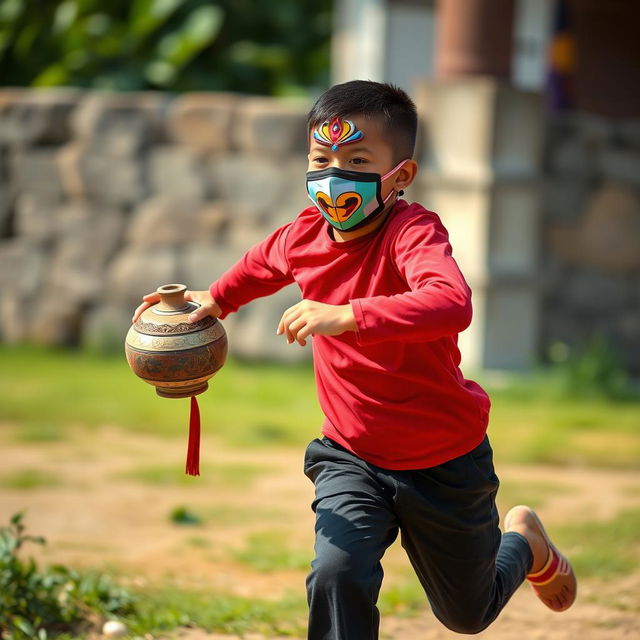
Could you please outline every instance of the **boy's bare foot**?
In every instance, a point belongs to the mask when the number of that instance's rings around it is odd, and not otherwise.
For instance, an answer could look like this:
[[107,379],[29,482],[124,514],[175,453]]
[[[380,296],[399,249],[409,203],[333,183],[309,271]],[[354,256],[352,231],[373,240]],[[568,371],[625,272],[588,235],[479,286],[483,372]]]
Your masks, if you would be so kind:
[[569,562],[555,547],[551,542],[542,524],[533,510],[528,507],[520,505],[511,509],[505,517],[504,523],[506,531],[518,532],[526,538],[532,551],[533,559],[531,570],[527,577],[534,591],[547,607],[555,611],[560,612],[569,608],[575,600],[577,591],[577,582],[572,568]]

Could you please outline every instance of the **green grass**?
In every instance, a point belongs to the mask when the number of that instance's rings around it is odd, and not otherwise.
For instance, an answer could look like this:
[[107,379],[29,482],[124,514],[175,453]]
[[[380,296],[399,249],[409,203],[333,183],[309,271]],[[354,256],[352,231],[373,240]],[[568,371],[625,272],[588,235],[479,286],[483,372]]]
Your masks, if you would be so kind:
[[[224,463],[219,462],[210,464],[204,463],[199,466],[201,475],[198,479],[199,483],[205,482],[209,484],[214,484],[219,487],[232,487],[240,489],[245,489],[251,486],[257,479],[270,472],[271,468],[265,465],[259,465],[243,463]],[[127,472],[116,474],[117,479],[128,479],[150,485],[165,486],[172,486],[189,485],[194,483],[194,478],[185,474],[184,465],[166,464],[168,465],[158,465],[138,466]]]
[[[152,387],[138,379],[130,370],[124,357],[106,356],[82,352],[51,350],[32,347],[0,347],[0,420],[18,423],[26,428],[18,432],[18,437],[38,441],[63,439],[69,426],[95,427],[106,424],[116,424],[133,431],[163,435],[183,435],[188,424],[189,401],[159,398]],[[249,365],[230,361],[210,382],[208,391],[199,397],[203,430],[218,435],[231,445],[240,446],[301,445],[317,434],[322,418],[315,398],[313,374],[310,365],[283,366],[263,364]]]
[[553,535],[558,544],[569,557],[576,572],[579,577],[595,577],[609,579],[633,573],[640,565],[640,509],[631,509],[621,513],[612,520],[603,522],[580,522],[553,529]]
[[[55,424],[49,421],[36,419],[37,420],[26,420],[21,423],[19,431],[15,434],[18,441],[40,443],[57,442],[61,442],[66,440],[68,436],[68,430],[66,425]],[[0,414],[3,418],[5,414]]]
[[254,522],[280,522],[288,517],[287,512],[278,510],[271,508],[262,508],[258,506],[252,505],[250,509],[242,506],[237,506],[217,504],[207,507],[201,508],[202,516],[208,524],[219,526],[223,525],[244,524]]
[[500,504],[511,506],[518,504],[525,504],[535,509],[539,509],[545,505],[548,498],[569,492],[576,491],[571,487],[549,481],[518,481],[510,479],[501,482],[497,498]]
[[224,593],[204,592],[168,587],[160,590],[149,590],[138,594],[139,598],[136,616],[126,620],[131,631],[140,635],[148,633],[154,634],[172,630],[179,626],[196,626],[211,632],[232,634],[262,633],[266,635],[302,635],[306,628],[306,601],[303,595],[285,597],[278,600],[271,600],[238,596]]
[[405,579],[401,581],[391,583],[383,582],[379,598],[378,606],[382,616],[386,616],[390,615],[404,617],[408,617],[416,615],[428,608],[428,602],[424,591],[415,574],[411,573],[406,575]]
[[249,536],[244,548],[233,554],[234,559],[260,572],[271,572],[281,570],[301,570],[308,571],[311,565],[312,555],[310,550],[298,550],[292,547],[285,532],[281,531],[263,531]]
[[501,462],[523,463],[572,464],[588,466],[632,469],[640,466],[640,395],[617,401],[598,394],[577,396],[567,392],[562,378],[551,370],[527,375],[509,375],[498,382],[490,376],[479,380],[490,394],[492,405],[489,432],[496,459]]
[[38,469],[22,469],[22,470],[0,475],[0,486],[9,489],[27,490],[56,487],[63,484],[61,478],[56,474]]
[[[15,423],[17,437],[26,441],[44,442],[64,439],[69,426],[94,427],[105,424],[118,425],[128,430],[165,436],[184,437],[189,411],[188,400],[170,400],[157,397],[152,387],[139,380],[129,369],[124,357],[104,356],[89,353],[1,346],[0,354],[0,421]],[[576,397],[566,393],[562,381],[552,374],[508,377],[497,383],[489,377],[483,381],[492,398],[490,435],[498,461],[524,463],[581,464],[602,467],[637,468],[640,464],[640,399],[612,400],[598,395]],[[241,363],[230,360],[210,383],[210,389],[199,397],[203,429],[232,447],[271,447],[287,445],[302,446],[318,433],[322,418],[317,403],[311,365],[278,365]]]

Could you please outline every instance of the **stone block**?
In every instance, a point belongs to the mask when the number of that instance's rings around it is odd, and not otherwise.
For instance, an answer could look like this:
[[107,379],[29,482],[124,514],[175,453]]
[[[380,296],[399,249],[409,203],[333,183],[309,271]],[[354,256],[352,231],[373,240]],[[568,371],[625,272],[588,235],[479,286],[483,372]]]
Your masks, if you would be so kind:
[[67,345],[76,343],[81,319],[82,311],[77,301],[67,298],[64,291],[52,287],[49,282],[49,254],[43,251],[41,247],[17,240],[8,246],[0,247],[0,339],[5,342],[18,343],[27,341],[50,345]]
[[227,215],[225,207],[219,203],[210,202],[206,204],[180,200],[159,196],[146,201],[134,212],[127,234],[128,243],[137,247],[177,246],[192,242],[215,240],[226,223]]
[[592,147],[598,147],[606,145],[612,140],[615,134],[615,127],[613,119],[593,113],[581,112],[569,115],[579,136]]
[[71,197],[78,197],[100,206],[128,208],[133,206],[148,196],[148,183],[146,173],[145,158],[122,158],[94,153],[83,147],[74,147],[63,150],[60,162],[62,179],[66,193]]
[[519,90],[492,79],[476,77],[421,84],[416,93],[417,106],[426,116],[428,125],[425,164],[430,173],[454,179],[481,181],[491,178],[535,176],[538,172],[541,158],[543,135],[543,100],[540,94]]
[[616,141],[622,145],[627,147],[640,148],[640,119],[623,119],[614,121],[615,133]]
[[534,284],[524,281],[517,283],[491,286],[474,290],[474,320],[469,328],[461,334],[459,342],[463,358],[462,363],[464,369],[527,370],[536,364],[540,318],[539,313],[539,297]]
[[15,203],[15,212],[14,229],[17,236],[25,239],[32,243],[52,243],[56,230],[56,220],[61,204],[57,202],[51,202],[45,195],[27,192],[17,196]]
[[156,290],[159,286],[180,281],[180,269],[177,250],[167,247],[128,247],[119,252],[115,259],[108,265],[105,276],[106,280],[105,300],[126,306],[132,313],[141,302],[142,296]]
[[60,210],[57,220],[56,230],[57,238],[52,253],[49,269],[48,285],[68,300],[84,304],[91,303],[104,294],[104,269],[116,252],[122,240],[124,225],[124,214],[117,210],[90,210],[81,206],[67,206]]
[[308,142],[306,120],[310,105],[307,101],[274,99],[275,98],[246,98],[239,104],[234,129],[234,146],[244,152],[280,158],[287,157],[293,154],[308,155]]
[[553,222],[563,221],[568,222],[575,221],[581,216],[590,191],[590,185],[586,180],[576,179],[568,179],[552,175],[545,179],[543,186],[542,201],[543,214],[546,220]]
[[[615,322],[616,332],[624,342],[636,352],[640,352],[640,308],[630,309],[622,308],[615,316]],[[628,358],[629,364],[633,363],[637,372],[640,368],[640,359],[634,358]],[[627,353],[627,356],[631,355]]]
[[19,295],[20,299],[27,299],[31,298],[44,288],[44,283],[46,278],[50,252],[40,244],[30,242],[22,238],[4,241],[0,243],[0,296],[12,291]]
[[492,190],[487,263],[492,278],[520,276],[529,276],[537,272],[540,234],[540,205],[538,184],[531,182],[499,182],[494,184]]
[[122,353],[124,346],[125,337],[131,325],[132,310],[126,306],[110,303],[106,303],[90,309],[85,314],[83,319],[81,340],[82,346],[90,350],[102,353]]
[[245,252],[251,247],[259,243],[267,237],[276,227],[272,227],[265,222],[260,224],[240,224],[236,223],[230,225],[226,237],[226,243],[230,248]]
[[80,303],[77,301],[65,298],[64,292],[55,290],[47,290],[34,301],[30,318],[28,340],[33,343],[51,346],[70,346],[77,345],[80,338],[83,312]]
[[[312,359],[310,340],[304,348],[296,343],[289,345],[282,336],[277,336],[275,332],[279,321],[284,311],[301,300],[301,295],[297,285],[289,285],[273,295],[255,300],[241,309],[235,324],[228,331],[230,353],[238,357],[250,360],[267,360],[283,362],[298,362]],[[227,323],[226,318],[224,322],[226,329]]]
[[11,234],[13,217],[11,203],[6,185],[0,182],[0,239],[7,237]]
[[25,315],[29,316],[31,307],[18,290],[10,290],[2,291],[0,288],[0,342],[8,344],[18,344],[26,341],[28,334],[28,326],[24,320]]
[[225,152],[231,149],[232,145],[231,137],[234,115],[240,100],[238,95],[219,93],[190,93],[176,98],[171,105],[167,115],[167,127],[171,139],[199,153],[214,153]]
[[628,187],[607,183],[595,192],[589,200],[582,219],[576,224],[553,225],[549,230],[549,242],[554,252],[568,264],[582,267],[599,269],[607,273],[628,274],[640,271],[640,201],[635,191]]
[[151,192],[172,198],[178,201],[191,202],[203,202],[209,194],[205,171],[205,167],[194,154],[185,148],[167,146],[158,148],[149,154],[149,171]]
[[52,203],[61,201],[64,196],[62,181],[57,162],[57,151],[45,148],[40,149],[16,150],[10,156],[9,163],[10,185],[15,194],[27,193],[36,194],[47,199]]
[[588,141],[578,135],[574,135],[565,139],[553,147],[549,154],[549,163],[551,172],[559,175],[565,179],[576,179],[584,181],[590,179],[595,176],[597,170],[593,148]]
[[26,98],[29,94],[29,89],[17,87],[0,87],[0,117],[4,117],[5,114],[13,108],[15,104]]
[[603,150],[598,154],[597,161],[599,172],[606,179],[611,181],[630,185],[637,188],[640,187],[640,150],[628,150],[620,148],[610,147]]
[[128,157],[136,154],[149,145],[165,141],[164,118],[171,98],[166,94],[152,92],[128,93],[93,92],[80,102],[73,115],[72,124],[74,135],[86,146],[104,155],[119,157]]
[[50,89],[37,89],[13,94],[13,100],[3,90],[4,100],[0,97],[0,143],[19,146],[62,144],[71,137],[70,118],[83,93],[81,90],[69,88],[52,88]]
[[251,159],[241,155],[231,155],[210,163],[210,174],[214,189],[219,196],[226,201],[233,212],[234,221],[241,221],[248,224],[260,223],[275,215],[280,221],[283,216],[290,219],[302,209],[310,204],[306,196],[305,179],[306,163],[299,159],[277,161],[255,158]]
[[622,278],[609,275],[590,269],[578,269],[570,273],[563,284],[563,291],[564,303],[572,312],[577,313],[582,317],[592,316],[607,316],[613,318],[618,316],[625,308],[630,295],[630,289]]
[[34,306],[44,291],[47,274],[49,254],[41,245],[31,243],[21,238],[0,242],[0,341],[7,343],[20,343],[29,340]]
[[200,241],[184,247],[179,254],[181,278],[190,290],[207,290],[211,284],[242,257],[244,250],[226,244],[222,245]]
[[86,152],[83,144],[78,142],[72,142],[59,148],[57,154],[56,159],[62,187],[64,194],[68,199],[83,200],[87,200],[87,196],[85,184],[80,170],[83,159]]

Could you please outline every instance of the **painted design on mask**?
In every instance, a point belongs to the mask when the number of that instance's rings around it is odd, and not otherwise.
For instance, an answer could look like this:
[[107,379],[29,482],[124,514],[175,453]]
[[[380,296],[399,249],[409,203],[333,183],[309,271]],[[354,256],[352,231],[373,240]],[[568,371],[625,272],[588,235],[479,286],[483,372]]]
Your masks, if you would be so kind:
[[337,151],[340,145],[348,144],[363,139],[363,132],[357,129],[353,122],[336,117],[331,122],[326,121],[312,133],[314,138],[318,143],[326,146],[330,146],[332,151]]
[[353,191],[341,193],[336,197],[334,202],[330,196],[320,191],[316,193],[316,201],[319,207],[335,222],[342,223],[349,219],[354,212],[359,208],[362,203],[362,198],[360,194]]

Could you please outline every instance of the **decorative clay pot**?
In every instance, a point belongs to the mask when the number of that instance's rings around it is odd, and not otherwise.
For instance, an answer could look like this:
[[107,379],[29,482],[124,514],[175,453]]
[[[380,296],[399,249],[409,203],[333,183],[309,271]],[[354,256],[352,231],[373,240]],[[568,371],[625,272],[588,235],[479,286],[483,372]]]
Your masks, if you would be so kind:
[[157,291],[161,299],[159,303],[145,310],[129,330],[125,342],[125,352],[129,364],[134,373],[148,383],[156,387],[157,394],[163,397],[176,398],[194,397],[208,389],[208,381],[224,364],[227,353],[227,338],[224,328],[218,320],[209,316],[195,323],[188,322],[188,316],[201,305],[184,299],[187,286],[180,284],[170,284],[159,287]]

